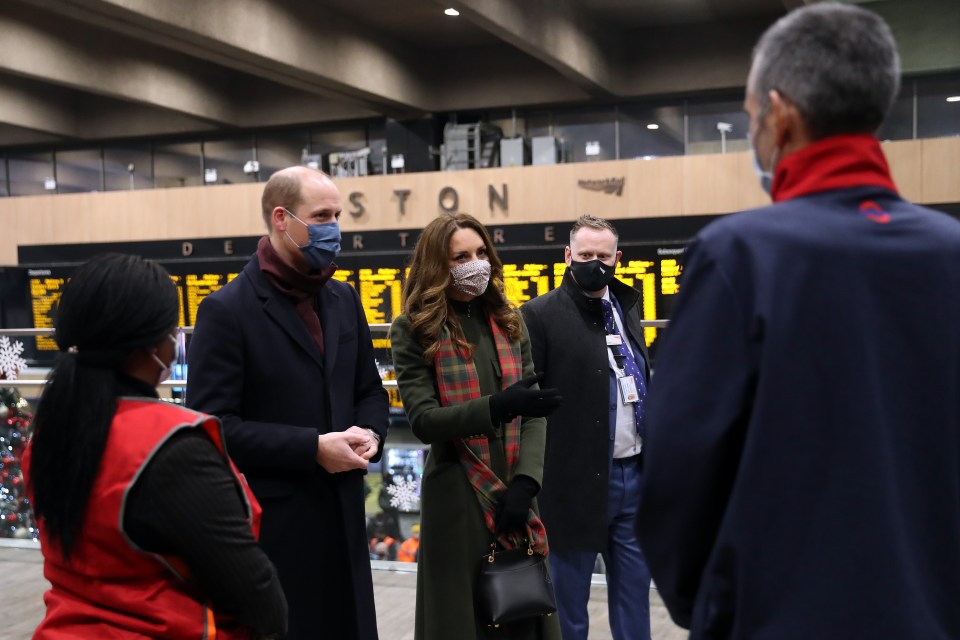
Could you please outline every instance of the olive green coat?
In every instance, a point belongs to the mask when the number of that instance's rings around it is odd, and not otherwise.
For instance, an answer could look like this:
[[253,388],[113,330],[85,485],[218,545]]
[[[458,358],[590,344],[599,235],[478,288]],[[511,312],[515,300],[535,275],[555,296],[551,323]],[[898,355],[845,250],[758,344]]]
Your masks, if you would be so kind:
[[[483,397],[455,406],[441,407],[434,365],[424,361],[423,349],[413,338],[409,320],[404,315],[395,319],[390,334],[399,390],[413,433],[431,447],[423,475],[421,501],[421,538],[418,563],[415,639],[420,640],[481,640],[499,638],[542,640],[560,640],[560,633],[556,615],[537,620],[491,629],[475,619],[473,586],[480,558],[488,549],[491,537],[484,522],[480,506],[458,458],[454,443],[455,439],[482,433],[490,438],[491,468],[501,480],[506,480],[506,465],[500,428],[492,425],[488,396],[501,388],[500,368],[492,334],[486,320],[479,316],[477,301],[469,304],[455,304],[466,338],[475,346],[474,357]],[[513,473],[527,475],[541,483],[546,430],[545,420],[541,418],[522,419],[519,458]],[[534,374],[528,334],[524,326],[521,347],[524,377]]]

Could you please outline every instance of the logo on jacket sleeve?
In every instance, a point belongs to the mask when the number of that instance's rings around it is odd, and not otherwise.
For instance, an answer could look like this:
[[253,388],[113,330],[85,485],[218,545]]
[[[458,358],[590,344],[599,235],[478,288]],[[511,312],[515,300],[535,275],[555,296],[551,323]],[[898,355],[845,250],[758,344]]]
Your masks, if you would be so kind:
[[860,214],[872,221],[879,224],[886,224],[890,222],[891,218],[890,214],[886,212],[875,202],[871,200],[865,200],[860,204],[859,209]]

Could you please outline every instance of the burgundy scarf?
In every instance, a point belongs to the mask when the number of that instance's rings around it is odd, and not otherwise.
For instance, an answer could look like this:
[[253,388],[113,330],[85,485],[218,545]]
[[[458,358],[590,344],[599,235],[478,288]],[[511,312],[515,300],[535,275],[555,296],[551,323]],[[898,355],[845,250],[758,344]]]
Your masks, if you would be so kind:
[[317,294],[338,268],[333,264],[322,270],[305,274],[285,262],[271,245],[269,236],[265,236],[258,242],[257,255],[261,270],[277,290],[294,301],[296,311],[320,349],[321,355],[324,351],[323,334],[316,304]]

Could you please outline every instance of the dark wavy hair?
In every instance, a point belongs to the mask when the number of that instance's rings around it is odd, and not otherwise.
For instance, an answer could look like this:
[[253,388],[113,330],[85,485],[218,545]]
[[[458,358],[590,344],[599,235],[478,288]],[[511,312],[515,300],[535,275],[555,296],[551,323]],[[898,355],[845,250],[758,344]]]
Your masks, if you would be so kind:
[[132,255],[108,254],[91,259],[77,270],[64,287],[55,316],[55,338],[61,353],[46,382],[33,421],[31,464],[29,479],[35,514],[50,537],[59,544],[64,556],[69,558],[77,543],[116,407],[118,392],[117,376],[137,350],[160,344],[177,324],[179,305],[177,291],[168,273],[156,263]]
[[414,337],[425,349],[425,360],[432,362],[439,347],[442,332],[444,328],[448,330],[453,341],[470,356],[474,347],[466,340],[456,314],[451,312],[446,292],[452,281],[450,270],[450,239],[458,229],[473,229],[484,241],[491,266],[491,281],[485,292],[478,299],[482,302],[484,314],[492,315],[497,324],[511,340],[516,341],[522,337],[522,327],[519,314],[506,297],[503,290],[503,265],[494,248],[492,240],[485,227],[474,217],[466,213],[444,214],[430,222],[423,230],[414,249],[409,272],[403,291],[403,310],[410,320]]

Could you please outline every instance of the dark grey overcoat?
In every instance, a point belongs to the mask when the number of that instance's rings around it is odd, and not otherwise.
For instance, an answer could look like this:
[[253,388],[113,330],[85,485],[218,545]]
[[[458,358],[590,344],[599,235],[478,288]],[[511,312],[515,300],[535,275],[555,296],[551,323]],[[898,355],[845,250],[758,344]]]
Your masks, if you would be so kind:
[[[600,299],[586,297],[567,271],[560,287],[525,303],[521,308],[529,332],[536,371],[545,374],[540,386],[560,389],[564,402],[561,408],[548,418],[543,485],[538,501],[552,548],[556,550],[606,551],[608,535],[608,490],[613,438],[610,412],[611,380]],[[640,348],[644,362],[648,361],[639,314],[640,292],[615,279],[608,285],[621,306],[621,315],[634,345]],[[645,374],[649,381],[649,368]]]

